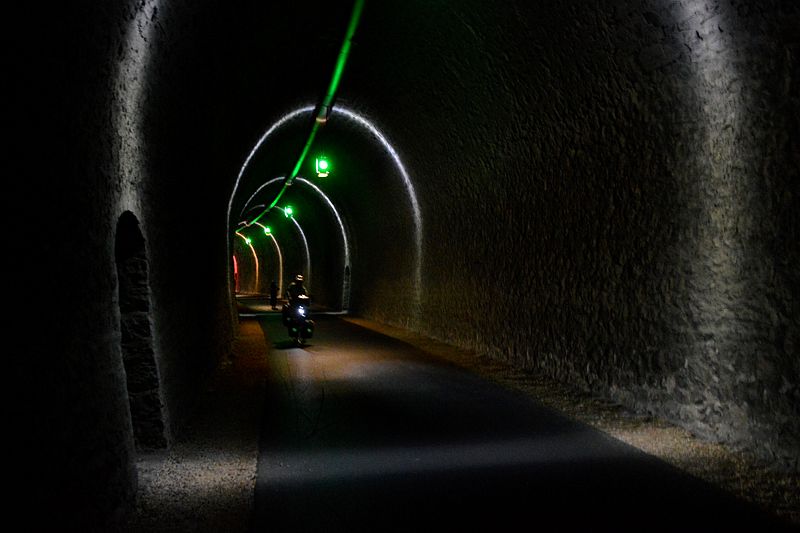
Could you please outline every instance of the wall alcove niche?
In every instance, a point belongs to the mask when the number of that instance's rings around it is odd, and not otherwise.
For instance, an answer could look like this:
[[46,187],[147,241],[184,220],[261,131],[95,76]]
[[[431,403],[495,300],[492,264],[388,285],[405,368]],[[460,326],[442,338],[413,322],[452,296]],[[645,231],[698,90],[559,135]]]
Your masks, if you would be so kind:
[[118,282],[118,299],[120,314],[121,348],[126,376],[128,394],[135,441],[137,449],[157,449],[167,447],[169,442],[160,385],[159,372],[154,352],[151,319],[150,291],[145,243],[137,218],[130,212],[124,212],[118,220],[115,244],[115,254]]

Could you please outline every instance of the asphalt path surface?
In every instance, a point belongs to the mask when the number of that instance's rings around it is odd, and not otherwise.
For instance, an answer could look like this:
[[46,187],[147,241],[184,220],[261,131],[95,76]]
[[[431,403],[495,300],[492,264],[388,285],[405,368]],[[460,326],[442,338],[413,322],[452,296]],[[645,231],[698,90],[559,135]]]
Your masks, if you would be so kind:
[[783,531],[786,526],[739,500],[601,432],[560,415],[521,393],[510,391],[424,353],[410,345],[334,317],[318,316],[316,336],[304,347],[293,347],[277,314],[259,318],[270,348],[266,403],[262,422],[252,530],[262,532],[450,531]]

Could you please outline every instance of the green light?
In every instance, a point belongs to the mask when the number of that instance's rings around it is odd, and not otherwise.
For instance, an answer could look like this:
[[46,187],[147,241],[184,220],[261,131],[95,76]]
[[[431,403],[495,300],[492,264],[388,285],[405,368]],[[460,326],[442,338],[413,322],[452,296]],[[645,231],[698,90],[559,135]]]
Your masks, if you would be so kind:
[[265,236],[266,235],[271,235],[271,228],[269,226],[265,226],[264,229]]
[[252,242],[250,238],[246,237],[245,240],[248,245],[252,244],[250,243]]
[[318,108],[318,113],[305,145],[291,173],[286,176],[283,186],[273,200],[250,224],[258,221],[277,205],[282,196],[297,176],[318,131],[321,125],[326,123],[349,53],[353,36],[359,23],[365,0],[355,0],[353,9],[344,41],[340,50],[333,76],[325,96]]
[[325,156],[320,156],[316,158],[315,167],[316,172],[319,177],[325,177],[329,175],[330,169],[330,164]]
[[288,206],[284,208],[284,213],[287,218],[293,216],[293,210],[291,206]]

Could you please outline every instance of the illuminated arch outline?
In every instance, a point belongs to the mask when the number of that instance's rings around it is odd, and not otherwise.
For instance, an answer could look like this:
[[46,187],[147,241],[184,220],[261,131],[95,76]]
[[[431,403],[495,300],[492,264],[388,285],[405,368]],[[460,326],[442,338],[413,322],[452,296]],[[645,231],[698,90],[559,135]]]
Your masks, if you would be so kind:
[[265,234],[270,237],[273,243],[277,253],[278,257],[278,265],[279,269],[278,276],[278,293],[279,295],[283,293],[284,262],[282,252],[280,247],[275,237],[271,232],[266,234],[266,227],[260,223],[255,223],[259,226],[265,231]]
[[[367,129],[381,144],[394,161],[397,170],[401,176],[408,194],[413,214],[415,235],[415,246],[416,250],[414,280],[415,278],[415,303],[412,315],[415,319],[420,311],[422,276],[422,215],[413,184],[397,152],[382,133],[368,120],[362,116],[346,108],[338,106],[332,109],[332,114],[340,114]],[[231,210],[241,179],[251,160],[270,136],[278,129],[290,121],[304,114],[311,113],[316,109],[312,106],[306,106],[289,112],[273,124],[262,136],[253,148],[242,166],[238,175],[229,201],[227,222],[229,232]]]
[[[343,270],[343,282],[346,282],[346,275],[347,269],[351,268],[349,238],[343,221],[338,211],[333,203],[327,195],[318,187],[308,180],[298,176],[295,181],[309,186],[322,197],[333,213],[339,225],[342,239],[345,259]],[[258,188],[248,199],[241,213],[246,211],[249,204],[259,192],[271,184],[284,179],[284,177],[278,177],[267,181]],[[349,294],[346,294],[347,290],[346,283],[343,283],[342,294],[342,298],[343,310],[346,310],[345,303],[349,301]],[[305,243],[308,260],[307,267],[310,273],[310,255],[308,252],[307,240]],[[301,229],[301,234],[305,242],[305,235]],[[279,209],[283,210],[283,208],[277,207]],[[293,221],[295,217],[291,217]]]
[[[343,243],[345,259],[345,263],[348,267],[350,264],[349,241],[343,221],[338,211],[333,203],[325,193],[310,181],[298,176],[295,181],[308,185],[321,196],[332,211],[340,227]],[[247,201],[243,213],[249,204],[261,190],[278,181],[285,179],[282,177],[278,177],[267,181],[256,190]],[[291,217],[293,221],[295,217]],[[284,209],[276,206],[279,209]]]
[[[291,219],[299,233],[304,247],[306,263],[306,283],[309,287],[311,284],[311,263],[310,252],[307,239],[305,234],[302,228],[299,223],[293,215]],[[285,213],[284,209],[276,206],[279,209]]]
[[256,251],[252,244],[251,240],[246,237],[242,234],[236,231],[236,235],[243,239],[251,251],[254,259],[255,269],[255,292],[258,293],[259,285],[259,263]]

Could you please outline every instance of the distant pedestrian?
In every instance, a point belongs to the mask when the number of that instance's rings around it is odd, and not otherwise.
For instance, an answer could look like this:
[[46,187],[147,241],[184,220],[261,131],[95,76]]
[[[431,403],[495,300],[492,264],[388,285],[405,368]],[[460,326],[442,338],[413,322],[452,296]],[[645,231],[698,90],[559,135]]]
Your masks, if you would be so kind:
[[275,280],[273,280],[270,285],[270,305],[273,310],[277,309],[277,304],[278,286]]

